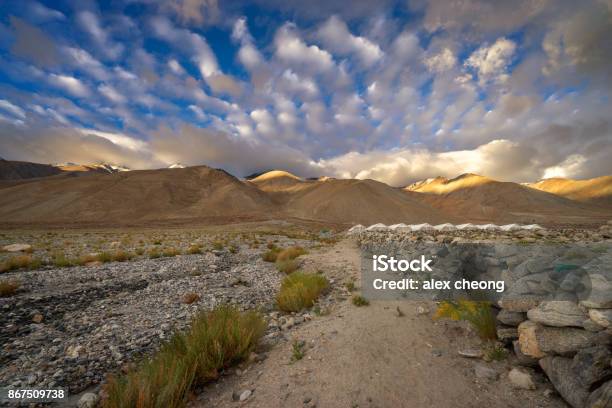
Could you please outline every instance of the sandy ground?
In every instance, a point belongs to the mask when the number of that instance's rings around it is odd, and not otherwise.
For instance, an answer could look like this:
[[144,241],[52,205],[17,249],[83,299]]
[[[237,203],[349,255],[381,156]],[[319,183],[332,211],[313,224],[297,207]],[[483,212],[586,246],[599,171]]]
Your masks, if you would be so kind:
[[[455,322],[433,321],[431,317],[432,312],[420,314],[416,311],[420,303],[372,301],[368,307],[355,307],[350,301],[350,297],[341,295],[341,284],[352,276],[359,282],[359,252],[355,244],[347,240],[307,256],[307,267],[320,269],[335,282],[338,301],[329,315],[316,318],[289,332],[284,340],[268,351],[266,360],[247,366],[209,386],[190,404],[196,407],[366,407],[566,407],[565,403],[556,395],[544,396],[549,387],[538,374],[538,388],[533,391],[512,389],[506,375],[511,368],[511,360],[489,363],[479,360],[467,359],[458,355],[458,350],[478,345],[479,340],[466,326]],[[500,372],[499,380],[478,379],[474,372],[475,365],[485,365]],[[304,359],[291,362],[292,345],[295,340],[306,342]],[[251,389],[252,394],[246,401],[237,402],[232,399],[232,393]],[[399,318],[396,311],[398,306],[405,315]],[[430,311],[434,305],[425,305]]]

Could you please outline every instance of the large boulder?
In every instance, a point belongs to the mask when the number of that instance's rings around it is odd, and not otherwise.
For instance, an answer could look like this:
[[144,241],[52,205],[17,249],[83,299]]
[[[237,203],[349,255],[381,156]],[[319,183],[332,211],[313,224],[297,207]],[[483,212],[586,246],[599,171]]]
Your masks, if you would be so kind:
[[567,301],[543,301],[535,308],[528,311],[527,315],[529,319],[535,322],[543,324],[547,326],[564,327],[582,327],[583,323],[588,317],[586,311],[578,306],[575,302]]
[[610,334],[605,332],[595,333],[586,331],[581,329],[565,327],[548,327],[531,321],[527,321],[520,324],[518,328],[520,347],[523,353],[531,357],[540,358],[548,354],[571,355],[575,354],[579,350],[597,345],[604,345],[610,343]]
[[10,252],[24,252],[29,251],[32,249],[31,245],[27,244],[11,244],[3,247],[2,248],[3,251]]
[[578,380],[588,389],[593,384],[606,378],[612,375],[612,368],[610,365],[610,361],[612,357],[612,353],[606,346],[595,346],[581,350],[573,357],[571,368]]
[[517,326],[521,323],[526,320],[526,314],[523,312],[515,312],[503,309],[497,314],[497,320],[503,324],[510,326]]
[[608,381],[600,387],[591,393],[586,403],[585,408],[608,408],[612,407],[612,381]]
[[572,368],[572,359],[561,357],[546,356],[539,361],[541,367],[544,371],[555,388],[564,399],[574,408],[583,408],[586,401],[589,396],[588,389],[582,385],[582,384],[574,374]]
[[538,359],[527,355],[522,352],[520,346],[519,342],[520,341],[516,340],[512,343],[515,356],[519,365],[530,367],[538,367]]
[[603,327],[610,327],[612,324],[612,309],[589,309],[589,315],[590,319],[599,325]]
[[589,308],[612,309],[612,269],[609,268],[612,263],[612,253],[606,253],[606,254],[594,259],[583,266],[587,272],[590,280],[591,292],[586,298],[581,301],[581,305]]

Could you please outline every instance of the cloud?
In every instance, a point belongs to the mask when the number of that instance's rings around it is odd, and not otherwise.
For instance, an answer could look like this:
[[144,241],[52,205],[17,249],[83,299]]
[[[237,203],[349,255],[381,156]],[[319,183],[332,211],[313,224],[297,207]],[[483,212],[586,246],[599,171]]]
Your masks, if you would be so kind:
[[351,34],[346,24],[336,16],[332,16],[317,30],[317,37],[322,41],[326,48],[340,55],[349,55],[354,54],[366,68],[379,61],[383,57],[383,53],[379,46],[368,39],[364,37]]
[[18,18],[11,15],[10,20],[16,35],[16,40],[11,48],[11,52],[15,55],[32,62],[41,67],[51,65],[56,65],[59,61],[57,48],[55,44],[43,31],[33,26]]
[[[546,1],[522,0],[504,1],[472,0],[454,1],[450,2],[445,0],[430,0],[420,3],[425,3],[423,25],[428,31],[433,32],[440,30],[468,33],[472,38],[479,39],[486,35],[492,35],[502,32],[513,31],[524,26],[538,17],[548,7],[558,6]],[[414,2],[418,9],[419,2]]]
[[75,67],[87,73],[97,80],[104,80],[108,79],[109,75],[104,65],[85,50],[74,47],[63,47],[62,50],[68,61]]
[[580,174],[584,165],[587,160],[584,156],[577,154],[569,156],[562,162],[557,165],[549,167],[544,170],[543,178],[554,178],[558,177],[563,178],[570,178],[575,177]]
[[77,14],[76,18],[77,22],[81,29],[89,34],[96,44],[98,48],[98,50],[108,58],[114,60],[120,57],[124,50],[124,46],[122,44],[112,41],[107,31],[102,26],[98,16],[90,11],[82,11]]
[[63,126],[49,126],[41,123],[25,128],[0,122],[0,150],[12,159],[45,163],[52,163],[73,162],[87,164],[108,163],[136,168],[163,167],[161,163],[155,161],[155,158],[146,152],[130,149],[98,135]]
[[218,63],[215,55],[208,44],[202,36],[185,29],[181,29],[174,27],[168,19],[161,17],[156,17],[151,20],[151,25],[155,36],[166,41],[180,49],[190,54],[192,60],[198,68],[203,78],[209,77],[215,74],[219,73]]
[[238,59],[244,66],[251,70],[255,70],[263,65],[264,58],[253,43],[253,39],[247,28],[247,22],[245,17],[241,17],[236,20],[233,26],[232,33],[232,39],[236,42],[240,42],[240,48],[238,52]]
[[90,95],[90,92],[87,86],[80,80],[74,77],[66,75],[50,74],[49,77],[49,82],[54,86],[58,88],[62,89],[72,95],[78,97],[86,97]]
[[66,16],[59,11],[48,7],[36,1],[29,2],[29,12],[31,17],[37,21],[42,22],[57,20],[65,20]]
[[315,45],[307,45],[297,34],[295,25],[287,23],[280,28],[277,32],[274,40],[275,48],[275,55],[282,61],[291,65],[294,69],[314,73],[328,72],[333,69],[335,65],[331,54]]
[[120,93],[111,85],[105,84],[101,84],[98,88],[99,92],[112,102],[120,104],[126,102],[125,96]]
[[425,148],[404,149],[389,151],[376,150],[366,153],[351,152],[328,160],[322,160],[317,163],[321,170],[327,174],[345,177],[365,179],[369,178],[384,182],[394,186],[404,186],[415,181],[435,176],[455,177],[460,174],[468,172],[483,174],[503,180],[522,179],[534,171],[536,152],[528,147],[524,147],[507,140],[495,140],[472,150],[463,150],[444,152],[433,152]]
[[465,62],[465,66],[472,68],[477,72],[481,85],[492,80],[498,81],[502,81],[507,78],[505,74],[513,56],[516,50],[516,44],[512,41],[502,37],[498,39],[491,46],[483,45],[471,54]]
[[159,161],[170,164],[179,161],[186,165],[194,165],[205,164],[212,167],[220,167],[235,175],[242,176],[264,169],[275,168],[281,168],[301,174],[308,174],[311,169],[308,158],[300,151],[291,147],[270,145],[247,141],[239,137],[234,137],[226,133],[208,129],[197,128],[190,125],[185,125],[175,129],[161,127],[151,135],[151,147]]
[[566,80],[573,75],[575,70],[582,74],[581,79],[585,77],[590,81],[596,83],[603,83],[609,88],[612,84],[612,69],[610,65],[612,58],[612,45],[610,39],[612,35],[612,9],[606,8],[602,3],[590,8],[586,8],[568,18],[560,19],[554,22],[552,28],[543,39],[542,47],[548,58],[547,64],[544,68],[544,72],[550,76],[561,73]]
[[442,72],[447,71],[454,67],[457,63],[457,59],[452,50],[445,47],[438,53],[434,55],[428,57],[423,61],[430,71],[435,72]]
[[18,106],[4,99],[0,99],[0,110],[3,110],[20,119],[25,119],[26,115],[24,110]]
[[218,21],[221,13],[219,7],[218,0],[172,0],[163,3],[165,8],[171,9],[179,18],[184,23],[197,25],[212,24]]
[[148,150],[147,143],[141,140],[119,133],[99,131],[100,130],[82,128],[77,130],[84,135],[89,136],[94,136],[102,138],[108,140],[114,144],[123,148],[134,151],[141,152],[145,152]]

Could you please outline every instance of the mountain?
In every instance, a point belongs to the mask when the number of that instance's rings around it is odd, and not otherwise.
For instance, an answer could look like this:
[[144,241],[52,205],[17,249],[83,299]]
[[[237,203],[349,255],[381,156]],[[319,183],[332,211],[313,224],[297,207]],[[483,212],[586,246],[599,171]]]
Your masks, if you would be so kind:
[[162,223],[219,222],[265,216],[276,207],[266,193],[224,172],[203,166],[180,169],[166,169],[94,174],[83,177],[72,176],[43,178],[27,183],[12,185],[2,188],[0,196],[0,223],[11,225],[25,224],[138,225]]
[[312,180],[308,181],[303,179],[288,172],[280,170],[272,170],[261,174],[247,181],[253,184],[262,190],[271,193],[290,192],[299,190],[313,183]]
[[424,193],[443,194],[447,194],[460,189],[473,187],[493,182],[495,181],[486,177],[471,173],[465,173],[453,179],[442,177],[431,178],[411,184],[404,189],[404,190]]
[[51,176],[61,174],[63,171],[51,165],[26,162],[16,161],[9,161],[0,159],[0,180],[20,180]]
[[604,176],[585,180],[575,180],[563,178],[553,178],[541,180],[537,182],[525,184],[528,187],[568,198],[573,200],[596,203],[602,205],[612,205],[612,176]]
[[339,223],[356,224],[372,224],[380,222],[387,224],[428,222],[435,224],[443,222],[454,222],[458,220],[455,216],[442,213],[417,199],[411,194],[373,180],[337,179],[327,179],[322,181],[308,182],[300,188],[295,188],[285,197],[284,206],[288,214],[300,218],[322,220],[327,220]]
[[113,173],[121,171],[130,171],[127,168],[104,163],[92,165],[84,165],[72,163],[50,164],[44,164],[16,161],[0,160],[0,180],[7,181],[27,180],[36,178],[54,176],[64,174],[68,172],[74,172],[85,173],[90,172]]
[[248,181],[267,193],[287,216],[312,220],[319,220],[337,223],[351,223],[372,224],[378,222],[392,223],[425,221],[432,222],[450,218],[424,205],[420,202],[385,184],[371,180],[339,180],[326,177],[305,180],[288,172],[280,170],[273,170],[262,174]]
[[577,202],[566,198],[515,183],[498,181],[482,176],[474,174],[464,174],[453,179],[439,177],[412,184],[404,189],[405,192],[415,194],[420,201],[433,207],[447,214],[462,218],[466,221],[479,222],[533,222],[546,223],[550,222],[565,223],[584,223],[597,220],[607,220],[611,215],[611,211],[586,203]]
[[182,169],[186,167],[180,163],[173,163],[166,168],[171,169]]
[[107,163],[102,163],[90,165],[85,165],[73,163],[61,163],[53,165],[53,166],[65,172],[101,172],[112,173],[126,171],[130,171],[130,169],[125,167],[112,165]]
[[[427,222],[431,224],[473,222],[563,224],[602,223],[612,218],[612,207],[576,201],[515,183],[502,182],[474,174],[465,174],[453,179],[439,177],[422,181],[402,189],[371,180],[321,178],[304,179],[283,170],[272,170],[248,180],[241,180],[220,169],[214,169],[204,166],[150,170],[118,171],[116,167],[63,165],[59,168],[47,165],[19,164],[0,161],[0,165],[7,169],[21,168],[19,175],[30,179],[0,181],[0,226],[117,226],[222,224],[243,221],[280,220],[290,219],[330,224],[419,223]],[[595,196],[600,184],[593,183],[589,195]]]

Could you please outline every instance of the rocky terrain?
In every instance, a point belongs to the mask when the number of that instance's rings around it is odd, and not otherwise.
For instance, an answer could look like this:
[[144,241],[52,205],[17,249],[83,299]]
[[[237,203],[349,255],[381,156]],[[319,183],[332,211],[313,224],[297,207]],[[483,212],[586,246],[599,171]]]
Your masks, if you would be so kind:
[[[125,371],[144,356],[150,355],[176,330],[186,329],[194,312],[225,303],[263,311],[269,326],[259,348],[245,364],[225,371],[219,381],[204,388],[190,401],[189,406],[354,406],[433,406],[452,407],[564,406],[564,401],[574,407],[605,407],[609,405],[612,374],[611,360],[612,278],[606,265],[611,265],[610,224],[597,229],[513,227],[503,230],[495,226],[393,226],[378,224],[371,228],[357,226],[345,234],[334,235],[331,231],[285,233],[247,228],[248,233],[190,230],[83,231],[42,233],[8,232],[0,237],[5,250],[22,251],[49,261],[62,248],[69,258],[95,251],[120,250],[142,254],[123,262],[96,262],[62,268],[50,262],[30,270],[13,270],[0,275],[1,280],[17,280],[22,284],[14,296],[0,298],[0,386],[25,387],[64,387],[73,395],[68,407],[97,399],[107,374]],[[501,299],[495,299],[498,342],[500,359],[489,359],[490,345],[480,340],[466,323],[432,319],[437,303],[430,300],[381,300],[369,295],[360,268],[362,255],[374,249],[388,252],[425,253],[432,251],[449,261],[445,274],[465,275],[468,265],[478,272],[471,279],[486,277],[505,280],[508,289]],[[302,270],[322,272],[331,282],[331,290],[311,309],[289,314],[277,312],[274,299],[283,276],[272,264],[261,260],[268,242],[283,247],[300,245],[310,252],[299,260]],[[586,271],[590,283],[588,296],[568,297],[577,293],[571,273],[559,280],[550,264],[576,265],[575,270]],[[547,297],[539,290],[546,284],[566,287],[563,298]],[[355,288],[368,298],[371,306],[357,308],[351,301]],[[177,248],[179,255],[148,256],[157,247]],[[188,253],[195,243],[203,248],[201,253]],[[438,386],[419,379],[436,378]],[[295,361],[295,346],[304,356]]]
[[[203,309],[211,309],[220,304],[233,304],[244,310],[257,309],[270,313],[282,276],[271,264],[261,260],[262,250],[244,242],[243,244],[219,249],[210,249],[200,254],[170,256],[152,259],[143,258],[127,262],[93,263],[88,265],[60,268],[48,266],[36,270],[7,272],[1,275],[2,281],[19,281],[21,285],[16,295],[0,299],[0,326],[2,330],[0,334],[0,385],[14,387],[63,387],[75,394],[102,382],[107,374],[127,367],[128,363],[152,352],[175,331],[185,329],[196,311]],[[266,235],[265,239],[283,245],[301,245],[307,248],[313,245],[312,241],[301,239],[290,239],[285,236]],[[185,300],[189,294],[195,299]]]
[[[351,234],[357,237],[362,249],[368,253],[402,253],[409,259],[410,255],[428,253],[436,257],[433,277],[439,279],[502,280],[507,287],[502,296],[490,299],[497,305],[497,338],[515,353],[517,366],[512,377],[529,389],[534,367],[543,371],[560,395],[573,407],[609,407],[612,403],[612,266],[612,225],[608,224],[595,231],[571,229],[551,231],[540,229],[500,232],[499,228],[458,230],[448,227],[445,232],[429,228],[413,231],[409,228],[389,228],[381,225],[374,228],[356,227]],[[468,298],[474,294],[464,291],[458,294],[460,298]]]

